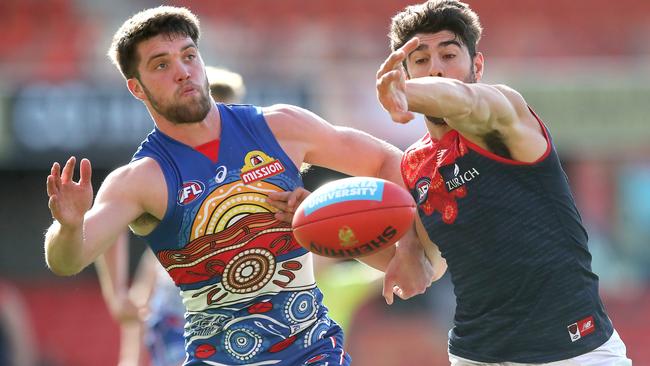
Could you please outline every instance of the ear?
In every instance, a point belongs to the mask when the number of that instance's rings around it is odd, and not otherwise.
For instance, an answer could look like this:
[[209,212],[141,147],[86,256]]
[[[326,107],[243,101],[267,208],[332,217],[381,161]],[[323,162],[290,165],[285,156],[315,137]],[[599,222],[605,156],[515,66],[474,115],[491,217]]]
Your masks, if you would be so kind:
[[127,87],[131,94],[137,99],[144,101],[148,98],[147,97],[144,91],[143,87],[140,82],[137,78],[129,78],[131,79],[127,79]]
[[484,58],[481,52],[477,52],[473,60],[473,65],[474,71],[476,78],[476,82],[480,82],[481,79],[483,74],[484,68]]

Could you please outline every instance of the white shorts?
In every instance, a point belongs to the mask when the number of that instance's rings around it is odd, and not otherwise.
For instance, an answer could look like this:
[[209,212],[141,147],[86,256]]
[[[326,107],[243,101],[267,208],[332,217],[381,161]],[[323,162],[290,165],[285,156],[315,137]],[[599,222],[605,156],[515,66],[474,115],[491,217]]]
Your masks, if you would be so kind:
[[[626,347],[615,329],[612,335],[603,345],[592,351],[570,359],[541,364],[542,365],[553,366],[632,366],[632,361],[626,355]],[[485,363],[469,360],[450,354],[449,355],[451,366],[516,366],[539,365],[539,364],[531,364],[507,362],[499,363]]]

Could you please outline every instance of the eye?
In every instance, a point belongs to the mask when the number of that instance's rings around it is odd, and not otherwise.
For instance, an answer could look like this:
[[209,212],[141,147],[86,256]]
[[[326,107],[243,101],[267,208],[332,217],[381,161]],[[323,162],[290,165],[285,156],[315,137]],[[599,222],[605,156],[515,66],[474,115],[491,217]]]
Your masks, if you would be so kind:
[[414,62],[414,63],[419,65],[420,64],[424,64],[429,61],[429,58],[416,58]]
[[451,53],[453,54],[447,54],[443,55],[443,59],[450,60],[450,59],[454,59],[456,56],[456,54],[455,54]]
[[167,64],[165,63],[160,63],[155,66],[156,71],[157,70],[161,70],[167,68]]
[[186,57],[186,59],[191,60],[189,61],[196,59],[196,55],[194,54],[188,54]]

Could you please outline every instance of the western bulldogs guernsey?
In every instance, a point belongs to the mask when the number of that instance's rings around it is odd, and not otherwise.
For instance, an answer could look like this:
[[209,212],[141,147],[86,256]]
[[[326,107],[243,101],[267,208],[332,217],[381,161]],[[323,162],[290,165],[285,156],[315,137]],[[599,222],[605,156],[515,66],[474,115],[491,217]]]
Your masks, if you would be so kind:
[[[302,184],[297,168],[281,148],[267,125],[260,108],[246,105],[218,105],[221,118],[221,134],[218,161],[214,163],[200,152],[167,136],[157,129],[148,136],[134,156],[134,160],[149,157],[158,162],[164,174],[168,189],[168,204],[165,216],[156,229],[146,238],[162,265],[180,288],[186,311],[185,340],[187,358],[184,365],[319,365],[321,360],[329,360],[331,364],[344,364],[350,359],[342,350],[343,337],[340,328],[327,315],[327,310],[322,304],[322,295],[315,284],[311,255],[294,240],[290,225],[274,219],[274,210],[266,201],[267,193],[275,191],[290,191]],[[327,357],[335,358],[340,362],[335,363]]]
[[431,240],[436,243],[447,262],[457,300],[454,326],[449,335],[449,352],[454,355],[479,362],[502,362],[539,363],[568,359],[595,349],[607,341],[614,331],[598,295],[598,277],[591,271],[591,256],[587,247],[587,235],[583,227],[565,175],[546,129],[541,121],[549,146],[544,156],[534,163],[522,163],[498,157],[467,140],[453,129],[439,141],[432,140],[428,134],[406,151],[402,161],[403,177],[418,204],[419,214]]

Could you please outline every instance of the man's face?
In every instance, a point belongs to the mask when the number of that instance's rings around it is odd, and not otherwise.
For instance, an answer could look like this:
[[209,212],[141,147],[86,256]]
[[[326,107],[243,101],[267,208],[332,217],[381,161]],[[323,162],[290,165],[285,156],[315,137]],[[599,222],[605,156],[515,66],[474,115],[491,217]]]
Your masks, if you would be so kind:
[[454,33],[445,30],[435,33],[422,33],[414,35],[420,39],[420,43],[417,49],[407,56],[406,62],[408,73],[410,78],[414,78],[430,76],[435,76],[455,79],[467,82],[477,82],[476,78],[474,60],[471,59],[467,48]]
[[140,43],[137,47],[139,58],[138,70],[139,74],[138,80],[146,96],[145,100],[157,113],[171,122],[176,124],[200,122],[206,117],[212,105],[204,65],[197,48],[191,38],[182,36],[159,35]]
[[[476,56],[472,59],[469,54],[467,46],[451,31],[444,30],[436,33],[421,33],[414,35],[420,39],[420,44],[416,50],[407,55],[406,64],[407,71],[409,78],[430,77],[442,77],[456,79],[468,83],[474,83],[481,78],[483,58],[480,54]],[[435,124],[443,125],[445,123],[442,119],[426,116],[429,121]]]

